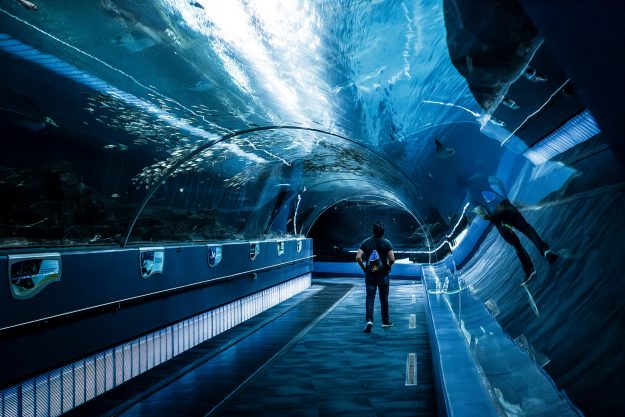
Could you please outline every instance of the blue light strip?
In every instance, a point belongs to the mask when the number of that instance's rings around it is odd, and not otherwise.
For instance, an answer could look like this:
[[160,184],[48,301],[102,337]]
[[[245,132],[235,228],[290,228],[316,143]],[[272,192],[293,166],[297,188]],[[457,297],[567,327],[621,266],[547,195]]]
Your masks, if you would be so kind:
[[536,165],[541,164],[585,141],[599,134],[601,131],[596,121],[589,111],[586,110],[571,119],[558,129],[538,142],[531,148],[523,153],[530,161]]
[[193,126],[187,121],[162,110],[147,101],[125,92],[90,74],[52,55],[45,54],[5,34],[0,33],[0,50],[25,60],[36,64],[61,76],[106,95],[116,98],[128,104],[141,109],[153,115],[158,119],[168,124],[200,138],[212,140],[220,137],[204,130]]
[[[36,415],[46,417],[56,417],[71,410],[85,402],[114,388],[133,378],[214,337],[240,324],[311,287],[312,275],[307,273],[215,308],[157,330],[64,366],[45,373],[0,391],[0,417],[11,417]],[[75,369],[92,368],[94,372],[76,372]],[[136,353],[124,359],[124,351]],[[36,414],[31,412],[36,401],[37,404]]]

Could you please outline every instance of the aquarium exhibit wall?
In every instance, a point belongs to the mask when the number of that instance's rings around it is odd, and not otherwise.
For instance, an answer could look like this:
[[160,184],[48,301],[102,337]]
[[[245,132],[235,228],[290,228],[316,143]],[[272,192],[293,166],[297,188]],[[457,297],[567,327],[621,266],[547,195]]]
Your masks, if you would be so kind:
[[[71,363],[154,332],[303,277],[309,286],[313,263],[350,263],[374,221],[383,221],[398,258],[433,291],[456,289],[449,311],[485,381],[499,415],[539,415],[542,400],[554,397],[556,406],[541,408],[557,414],[560,404],[587,416],[622,415],[625,409],[620,393],[625,367],[623,344],[625,332],[623,215],[625,147],[623,141],[624,87],[621,82],[624,6],[612,1],[599,6],[589,1],[540,3],[528,0],[310,1],[190,1],[183,0],[66,2],[10,0],[0,4],[0,276],[4,281],[0,336],[5,354],[1,390]],[[536,231],[544,246],[518,232],[525,256],[500,236],[507,231],[475,212],[470,190],[476,178],[485,178]],[[524,355],[535,369],[523,375],[543,375],[555,394],[526,393],[488,377],[499,368],[483,357],[493,350],[488,334],[499,334],[513,344],[498,352]],[[124,312],[109,309],[118,301],[171,291],[127,308],[143,318],[134,325],[75,341],[73,349],[57,350],[54,342],[81,327],[76,321],[53,322],[48,329],[43,319],[99,306],[81,321],[113,324]],[[48,347],[51,355],[34,359],[22,367],[8,366],[11,359],[34,347],[35,338]],[[528,275],[519,259],[528,256],[536,273],[522,286]],[[458,299],[473,303],[471,318],[458,311]],[[440,277],[427,268],[446,266]],[[547,247],[556,258],[545,258]]]

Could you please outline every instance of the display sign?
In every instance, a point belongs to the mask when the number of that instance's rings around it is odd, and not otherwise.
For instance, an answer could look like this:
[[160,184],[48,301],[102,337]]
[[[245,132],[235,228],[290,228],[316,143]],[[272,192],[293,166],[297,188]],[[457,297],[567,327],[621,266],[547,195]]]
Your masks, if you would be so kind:
[[277,243],[277,255],[280,256],[284,254],[285,250],[285,242],[282,240],[278,240]]
[[162,274],[164,266],[164,248],[140,248],[140,268],[141,276],[145,279],[155,274]]
[[256,259],[260,252],[260,243],[258,242],[250,242],[250,258],[252,261]]
[[222,259],[222,246],[220,245],[208,245],[207,248],[207,253],[208,263],[209,267],[214,267],[218,265],[221,261]]
[[61,280],[61,255],[58,253],[45,253],[47,254],[12,255],[8,255],[8,264],[10,287],[13,298],[18,299],[27,299],[33,297],[49,284]]

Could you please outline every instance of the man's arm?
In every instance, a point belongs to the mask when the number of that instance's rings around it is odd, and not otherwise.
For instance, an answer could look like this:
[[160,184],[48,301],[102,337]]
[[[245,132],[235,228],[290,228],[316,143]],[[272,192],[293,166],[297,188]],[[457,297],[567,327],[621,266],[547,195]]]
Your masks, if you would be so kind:
[[389,272],[391,268],[391,267],[395,262],[395,258],[393,250],[392,249],[387,252],[388,268]]
[[483,219],[485,220],[489,220],[489,216],[485,209],[481,206],[475,206],[473,209],[473,211]]
[[364,273],[366,269],[364,264],[362,260],[362,256],[364,252],[362,249],[359,249],[356,255],[356,260],[359,265],[363,271]]

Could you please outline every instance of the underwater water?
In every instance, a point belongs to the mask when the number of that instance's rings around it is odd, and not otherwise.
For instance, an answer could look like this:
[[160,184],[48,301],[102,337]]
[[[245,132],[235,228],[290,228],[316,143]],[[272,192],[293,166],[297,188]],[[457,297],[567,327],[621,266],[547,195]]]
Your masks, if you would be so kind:
[[[101,1],[95,3],[40,5],[36,13],[12,1],[2,7],[2,110],[4,137],[21,137],[3,156],[7,191],[14,193],[2,223],[12,229],[3,231],[4,247],[37,241],[52,244],[116,244],[120,241],[181,240],[252,237],[275,233],[305,234],[319,215],[339,199],[375,197],[413,212],[423,223],[435,223],[440,217],[449,222],[461,203],[451,173],[469,169],[477,149],[469,144],[481,142],[482,151],[502,152],[480,133],[480,112],[463,79],[450,63],[445,42],[442,8],[437,2],[265,2],[231,3],[203,8],[186,1]],[[436,154],[435,139],[451,143],[468,156],[470,161],[443,159],[443,169],[430,161]],[[221,136],[263,126],[291,126],[317,130],[271,129],[220,140]],[[150,188],[161,182],[130,233],[129,226]],[[28,199],[33,194],[45,194],[45,206]],[[401,28],[381,42],[381,36],[390,28]],[[44,176],[53,184],[32,183]],[[199,144],[207,149],[190,156]]]
[[[545,240],[562,253],[561,259],[549,267],[531,251],[539,275],[528,285],[540,314],[536,317],[519,286],[523,273],[514,252],[492,229],[460,272],[481,300],[498,304],[500,325],[515,339],[521,335],[550,361],[543,367],[587,415],[619,415],[625,412],[617,390],[622,385],[624,308],[620,254],[624,253],[622,239],[623,173],[601,135],[584,149],[535,165],[524,154],[529,145],[511,133],[519,126],[506,126],[481,107],[468,84],[450,58],[444,1],[326,1],[258,0],[217,2],[177,0],[102,0],[87,2],[40,0],[33,11],[17,0],[0,3],[0,192],[0,247],[7,251],[32,247],[121,246],[146,242],[194,242],[262,238],[281,235],[305,235],[317,238],[321,256],[344,256],[368,235],[367,225],[384,213],[389,237],[397,248],[419,252],[421,262],[438,260],[453,251],[445,243],[473,224],[473,216],[466,212],[462,179],[477,173],[501,176],[511,197]],[[558,94],[565,84],[548,79],[543,95]]]

